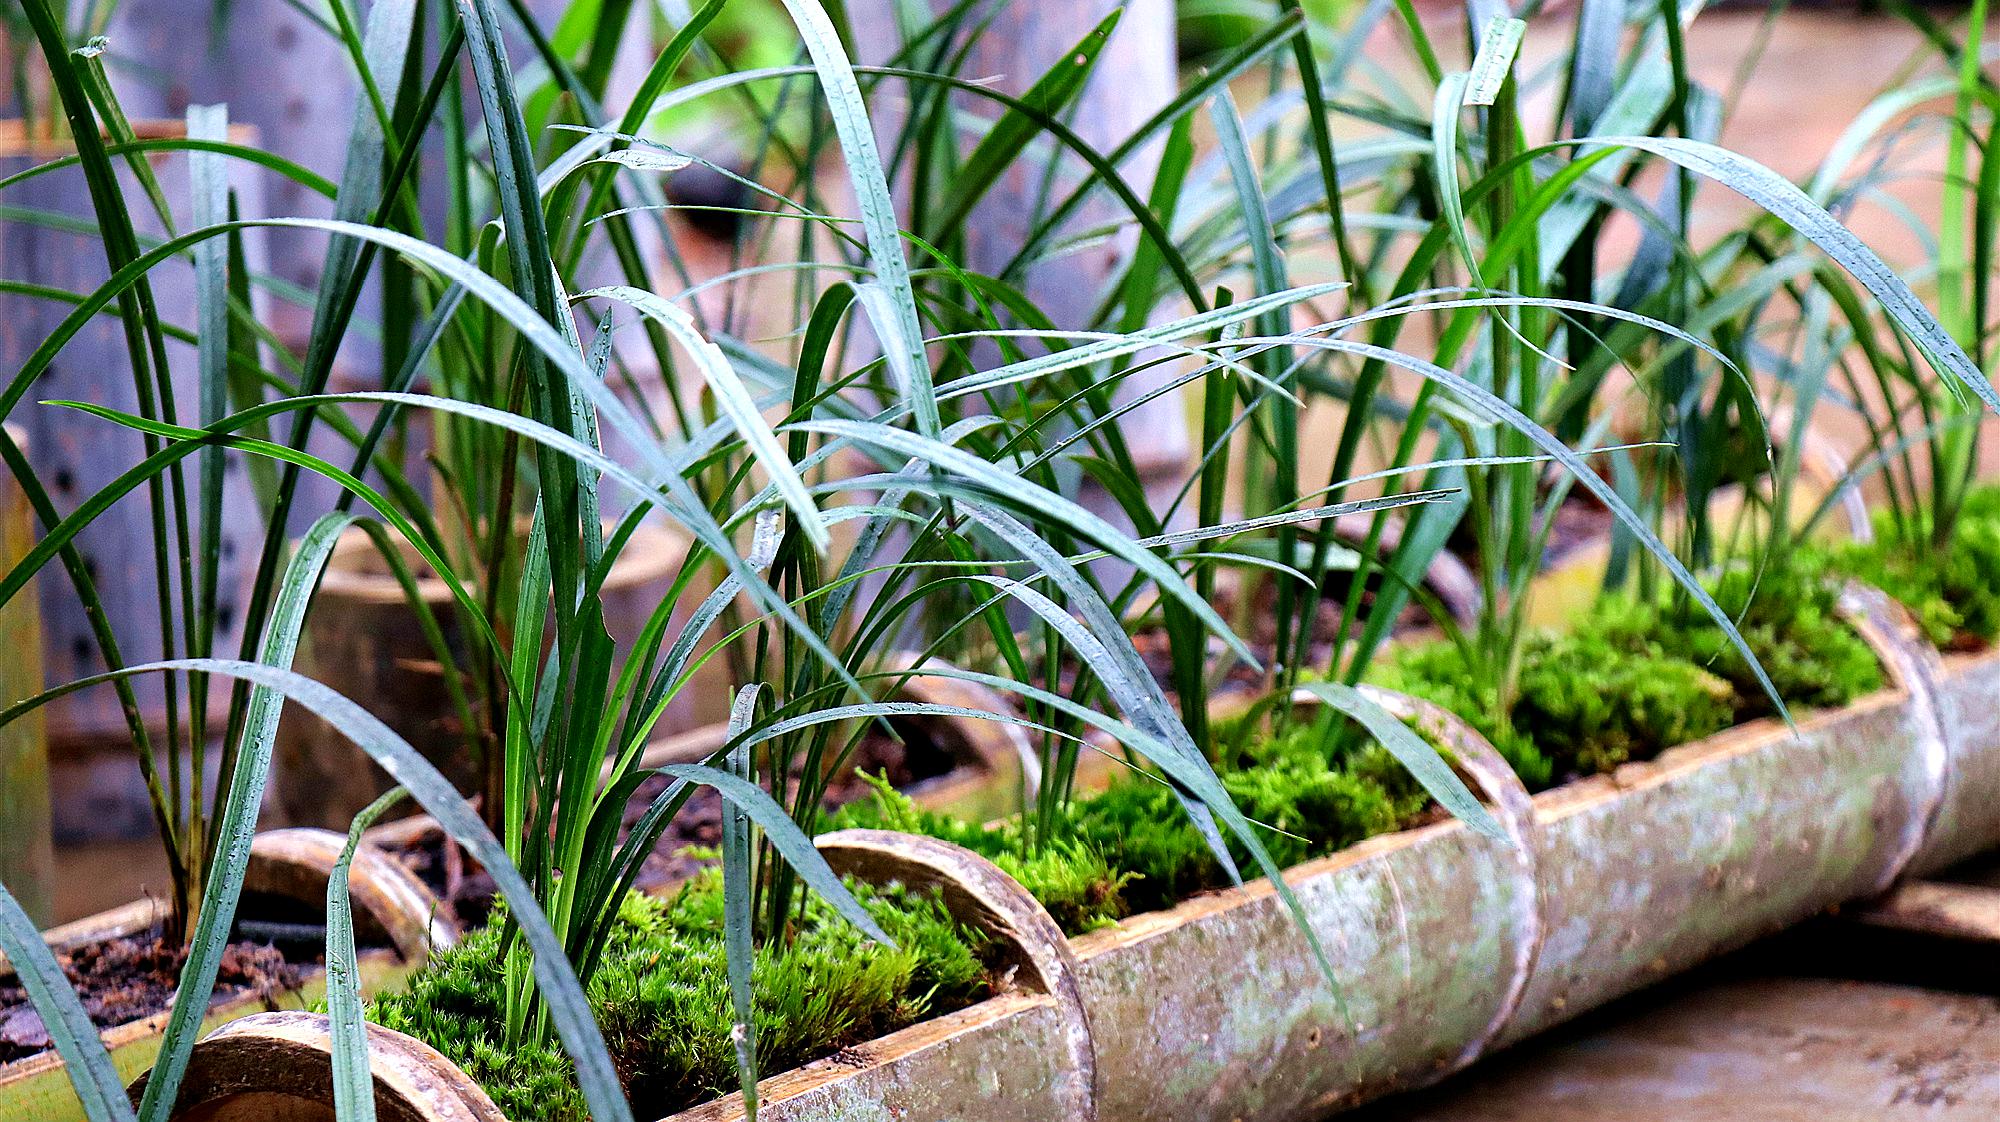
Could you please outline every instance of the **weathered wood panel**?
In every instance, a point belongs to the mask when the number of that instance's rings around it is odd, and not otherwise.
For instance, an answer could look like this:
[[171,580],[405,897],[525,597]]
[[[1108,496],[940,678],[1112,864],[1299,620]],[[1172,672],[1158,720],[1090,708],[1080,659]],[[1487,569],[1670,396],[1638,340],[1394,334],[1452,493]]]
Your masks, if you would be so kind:
[[[32,919],[46,925],[54,915],[54,863],[52,845],[48,759],[42,714],[36,711],[0,729],[0,879]],[[0,609],[0,635],[7,643],[0,655],[0,706],[8,705],[39,693],[43,687],[40,638],[40,609],[32,585]],[[0,477],[0,571],[12,567],[26,555],[35,540],[32,515],[23,492],[9,479]]]
[[[145,456],[144,442],[137,433],[76,411],[32,403],[52,399],[80,400],[136,413],[140,408],[122,328],[116,317],[98,316],[68,343],[9,419],[26,434],[30,459],[59,513],[67,514]],[[10,210],[0,222],[0,275],[85,294],[109,276],[82,174],[72,167],[16,184],[7,191]],[[162,621],[155,575],[151,505],[143,489],[121,499],[78,536],[77,543],[128,663],[157,658],[162,654]],[[215,649],[234,653],[240,636],[240,593],[256,547],[254,505],[240,458],[226,459],[218,585],[221,593]],[[40,582],[44,672],[50,684],[70,681],[104,670],[82,603],[61,568],[52,565]],[[100,687],[61,698],[48,708],[49,737],[60,755],[70,747],[130,744],[114,692]],[[13,296],[0,323],[0,365],[17,369],[71,311],[67,303]],[[192,270],[182,262],[166,262],[149,274],[155,301],[163,321],[186,326],[194,317]],[[0,131],[0,174],[11,174],[70,153],[66,144],[30,141],[16,128]],[[198,374],[193,347],[169,341],[167,352],[178,416],[196,417]],[[181,228],[188,224],[188,160],[179,152],[148,158]],[[130,176],[120,171],[141,237],[158,235],[163,229]],[[164,708],[165,678],[149,674],[132,682],[144,711],[157,716]],[[246,213],[261,212],[260,181],[237,166],[229,169],[231,187],[246,201]],[[134,121],[135,132],[149,138],[185,135],[179,121]],[[254,141],[248,130],[232,130],[232,140]]]

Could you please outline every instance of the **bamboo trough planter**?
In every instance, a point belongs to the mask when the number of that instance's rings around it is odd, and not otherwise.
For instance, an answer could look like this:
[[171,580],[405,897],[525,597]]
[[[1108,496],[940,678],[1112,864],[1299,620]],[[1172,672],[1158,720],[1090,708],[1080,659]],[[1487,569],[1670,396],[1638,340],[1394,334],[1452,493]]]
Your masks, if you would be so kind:
[[[1047,949],[1055,972],[1029,973],[1029,993],[1004,995],[764,1082],[764,1110],[782,1119],[955,1118],[988,1122],[1015,1118],[1280,1120],[1322,1117],[1389,1092],[1429,1084],[1493,1051],[1832,905],[1881,893],[1899,878],[1948,866],[2000,840],[2000,713],[1988,701],[2000,687],[2000,652],[1945,659],[1922,643],[1902,612],[1876,591],[1850,586],[1841,607],[1880,655],[1892,687],[1842,709],[1803,716],[1794,731],[1775,721],[1758,721],[1532,798],[1479,737],[1445,711],[1380,690],[1375,696],[1449,742],[1511,839],[1503,845],[1450,820],[1372,839],[1286,872],[1342,983],[1329,989],[1268,880],[1204,896]],[[204,1041],[196,1055],[217,1069],[247,1068],[265,1030],[248,1021]],[[930,877],[909,866],[842,859],[843,868],[870,876]],[[739,1112],[732,1098],[679,1114],[673,1122],[719,1122]],[[439,1074],[458,1103],[478,1093],[454,1068]],[[185,1118],[226,1118],[195,1097]],[[902,838],[882,845],[933,848],[942,843]],[[854,838],[828,835],[829,856]],[[972,889],[946,894],[961,909]],[[1088,1077],[1087,1100],[1072,1090]]]
[[[361,848],[349,873],[363,988],[369,992],[394,984],[422,963],[433,946],[450,946],[457,932],[436,920],[436,900],[420,880],[374,847]],[[262,832],[254,839],[244,887],[245,900],[260,899],[314,913],[323,909],[328,878],[347,840],[344,834],[301,828]],[[0,1067],[0,1122],[62,1122],[83,1117],[63,1063],[52,1049]],[[45,941],[59,953],[88,945],[156,931],[163,918],[161,901],[140,900],[45,932]],[[120,1072],[129,1077],[148,1070],[158,1052],[170,1013],[162,1013],[105,1029],[100,1035]],[[274,1002],[303,1008],[323,995],[323,978],[314,971],[297,991],[267,996],[249,992],[220,998],[212,1004],[203,1024],[216,1027],[273,1007]],[[0,956],[0,975],[12,970]]]
[[[985,1002],[909,1027],[839,1055],[760,1082],[760,1116],[773,1119],[973,1116],[990,1120],[1094,1119],[1096,1076],[1091,1040],[1071,947],[1038,901],[985,859],[941,840],[855,829],[826,835],[816,843],[835,869],[865,880],[936,886],[954,916],[988,930],[1007,949],[1011,988]],[[251,1016],[227,1025],[197,1044],[174,1114],[177,1122],[253,1122],[331,1118],[330,1037],[324,1015],[283,1012]],[[400,1033],[369,1026],[378,1117],[412,1122],[506,1122],[482,1089],[429,1047]],[[741,1115],[740,1097],[732,1095],[673,1116],[673,1122],[721,1122]]]

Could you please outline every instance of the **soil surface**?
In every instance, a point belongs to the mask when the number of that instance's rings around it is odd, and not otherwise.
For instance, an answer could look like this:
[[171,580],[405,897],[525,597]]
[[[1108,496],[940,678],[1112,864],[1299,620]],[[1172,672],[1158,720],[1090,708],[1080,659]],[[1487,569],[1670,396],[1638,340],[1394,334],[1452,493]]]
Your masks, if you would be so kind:
[[[96,942],[57,956],[60,965],[78,992],[93,1023],[102,1030],[168,1011],[177,991],[187,952],[156,934]],[[217,1002],[256,993],[268,1000],[299,988],[306,971],[275,946],[242,940],[225,948],[215,992]],[[52,1045],[44,1024],[16,978],[10,976],[0,981],[0,1065],[36,1055]]]
[[1994,644],[1980,636],[1970,632],[1961,631],[1953,634],[1950,640],[1942,649],[1944,653],[1973,655],[1982,654],[1993,648]]
[[[1218,589],[1213,602],[1214,609],[1231,625],[1267,668],[1277,665],[1276,587],[1273,581],[1259,581],[1253,610],[1248,620],[1238,619],[1234,590]],[[1335,576],[1315,606],[1306,666],[1324,666],[1331,657],[1333,646],[1341,631],[1347,585]],[[1154,625],[1132,633],[1133,644],[1157,682],[1172,698],[1172,646],[1165,628]],[[1263,689],[1263,676],[1237,660],[1215,692],[1217,696]],[[1431,626],[1431,616],[1416,603],[1405,603],[1392,629],[1392,634],[1406,634]],[[1065,696],[1074,689],[1077,667],[1066,663],[1061,677]],[[1364,621],[1375,596],[1371,589],[1361,596],[1362,610],[1355,619]],[[1212,659],[1226,655],[1226,649],[1211,637],[1209,654]],[[1358,632],[1358,627],[1349,623],[1350,636]]]
[[1591,496],[1578,494],[1573,491],[1556,509],[1553,523],[1546,541],[1542,561],[1545,566],[1552,566],[1579,549],[1609,538],[1616,524],[1616,519],[1610,510]]

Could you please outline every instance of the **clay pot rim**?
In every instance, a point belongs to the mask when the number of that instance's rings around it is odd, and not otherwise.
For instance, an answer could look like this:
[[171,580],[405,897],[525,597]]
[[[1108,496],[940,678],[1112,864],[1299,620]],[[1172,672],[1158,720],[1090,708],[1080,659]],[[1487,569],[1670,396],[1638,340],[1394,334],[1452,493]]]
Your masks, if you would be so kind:
[[[0,118],[0,158],[25,158],[49,161],[77,155],[75,147],[69,138],[29,133],[26,121],[21,117]],[[136,138],[142,141],[186,138],[186,121],[176,118],[136,118],[128,122]],[[247,146],[256,144],[260,136],[254,125],[231,121],[226,134],[229,143]]]

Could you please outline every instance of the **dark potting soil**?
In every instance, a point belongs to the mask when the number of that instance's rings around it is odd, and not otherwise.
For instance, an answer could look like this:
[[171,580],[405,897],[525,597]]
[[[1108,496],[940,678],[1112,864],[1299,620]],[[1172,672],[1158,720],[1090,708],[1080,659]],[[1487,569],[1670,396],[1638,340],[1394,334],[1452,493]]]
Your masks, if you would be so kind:
[[1572,492],[1556,509],[1543,554],[1542,563],[1546,566],[1554,565],[1586,546],[1610,537],[1617,520],[1610,510],[1593,497]]
[[[1578,486],[1573,488],[1556,508],[1543,549],[1541,564],[1545,567],[1552,567],[1585,547],[1608,538],[1616,524],[1616,516],[1594,496]],[[1479,553],[1477,540],[1470,523],[1461,521],[1447,540],[1447,549],[1475,565]]]
[[[1219,589],[1212,604],[1218,613],[1239,630],[1238,634],[1267,668],[1277,663],[1277,591],[1272,581],[1259,582],[1254,609],[1246,628],[1238,624],[1233,590]],[[1327,592],[1316,603],[1311,629],[1306,666],[1324,666],[1331,658],[1334,643],[1340,635],[1345,604],[1345,586],[1330,580]],[[1160,687],[1172,696],[1173,648],[1165,628],[1154,626],[1135,630],[1131,636],[1135,648]],[[1262,675],[1238,660],[1228,670],[1217,694],[1248,693],[1263,689]],[[1402,636],[1427,628],[1432,622],[1428,613],[1418,604],[1405,602],[1390,633]],[[1077,667],[1066,663],[1062,676],[1062,690],[1067,697],[1074,689]],[[1361,599],[1362,610],[1354,619],[1365,620],[1375,598],[1373,590],[1365,590]],[[1227,653],[1211,638],[1209,654],[1217,656]],[[1358,624],[1349,624],[1349,637],[1359,633]]]
[[[829,810],[864,797],[874,789],[859,774],[883,777],[901,791],[952,772],[958,759],[911,722],[896,722],[902,743],[877,728],[867,731],[826,788],[823,803]],[[683,882],[712,862],[709,852],[720,846],[723,801],[713,788],[699,786],[669,823],[642,865],[634,886],[642,890],[656,890]],[[498,888],[491,877],[434,829],[392,854],[429,886],[452,917],[468,928],[484,923]],[[636,826],[652,803],[672,782],[667,776],[650,776],[639,786],[625,808],[621,841]]]
[[485,921],[497,892],[497,885],[489,874],[446,837],[440,828],[433,826],[406,843],[389,849],[389,854],[425,884],[437,899],[445,918],[467,928],[478,926]]
[[[56,956],[94,1024],[103,1030],[165,1012],[173,1005],[186,955],[185,949],[154,934],[102,940]],[[300,987],[309,966],[320,961],[296,952],[292,957],[275,945],[244,940],[225,947],[215,990],[217,1002],[255,994],[269,1002]],[[16,977],[0,978],[0,1065],[31,1057],[52,1046],[44,1024]]]

